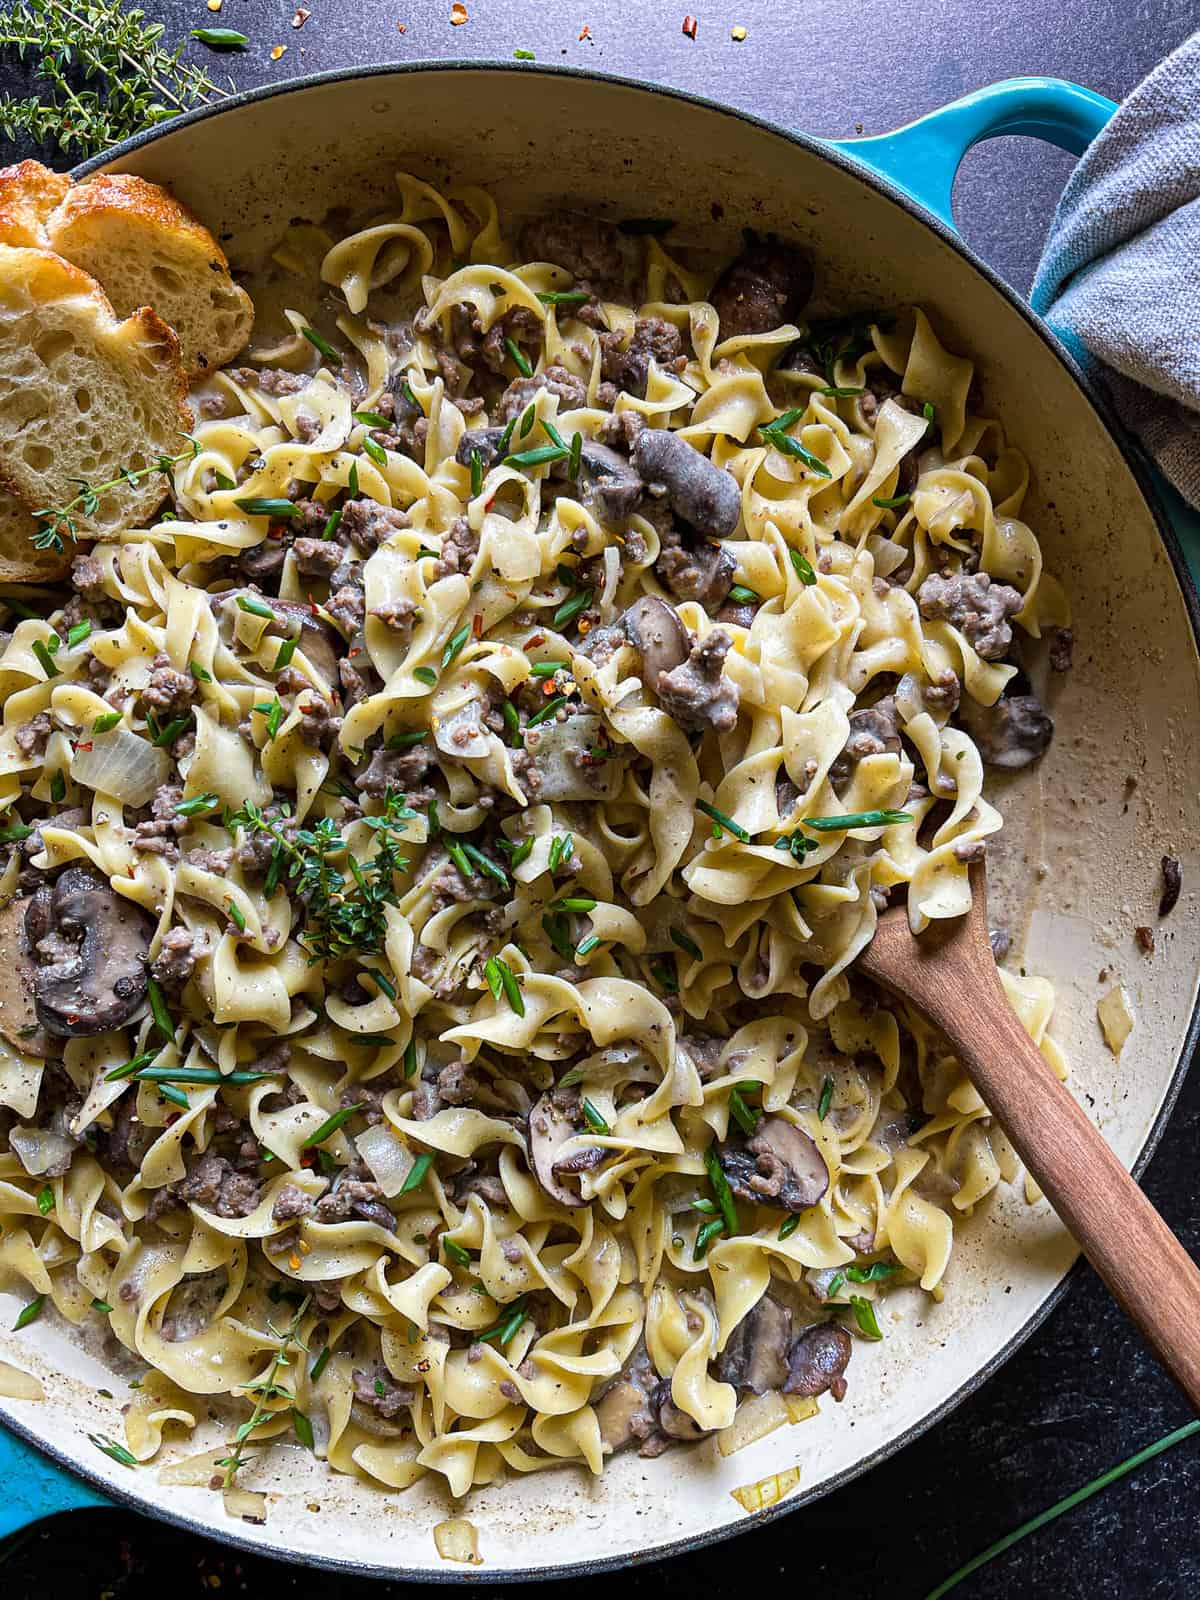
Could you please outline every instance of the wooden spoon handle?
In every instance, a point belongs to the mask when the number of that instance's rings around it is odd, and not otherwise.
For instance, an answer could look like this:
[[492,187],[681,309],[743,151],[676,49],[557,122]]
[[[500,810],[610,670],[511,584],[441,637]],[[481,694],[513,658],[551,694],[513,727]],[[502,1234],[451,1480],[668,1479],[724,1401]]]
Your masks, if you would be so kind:
[[983,1015],[973,984],[923,1000],[922,1007],[946,1035],[987,1104],[1070,1233],[1196,1409],[1200,1412],[1200,1270],[1026,1033],[993,973],[991,980],[999,994]]

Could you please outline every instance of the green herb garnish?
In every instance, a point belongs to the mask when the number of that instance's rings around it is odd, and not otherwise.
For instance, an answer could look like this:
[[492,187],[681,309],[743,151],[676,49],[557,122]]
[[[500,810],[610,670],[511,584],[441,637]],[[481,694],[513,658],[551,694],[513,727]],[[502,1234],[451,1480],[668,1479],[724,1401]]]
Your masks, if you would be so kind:
[[308,1416],[293,1407],[291,1413],[293,1428],[297,1438],[301,1444],[311,1451],[315,1448],[315,1443],[312,1423]]
[[874,497],[871,504],[882,509],[894,509],[907,503],[912,498],[908,492],[891,498]]
[[548,854],[548,869],[551,874],[556,873],[565,860],[569,860],[574,854],[574,838],[573,834],[552,837]]
[[759,604],[762,598],[752,589],[742,584],[733,584],[728,592],[727,599],[738,604]]
[[849,1300],[858,1328],[865,1337],[873,1341],[882,1340],[883,1335],[879,1327],[873,1303],[864,1297],[851,1295]]
[[165,1040],[172,1042],[175,1037],[175,1030],[167,1004],[164,992],[156,979],[147,977],[147,993],[155,1026]]
[[579,943],[574,952],[574,961],[580,961],[594,950],[601,942],[599,935],[589,934]]
[[53,654],[44,641],[40,640],[34,640],[31,647],[32,652],[44,672],[46,679],[50,679],[60,675],[60,670],[53,660]]
[[828,1114],[832,1100],[834,1089],[834,1083],[832,1077],[826,1075],[823,1080],[818,1103],[818,1120],[823,1122]]
[[472,1258],[470,1252],[462,1245],[456,1241],[443,1236],[442,1245],[447,1257],[459,1266],[468,1267],[472,1265]]
[[589,1098],[584,1097],[581,1102],[581,1111],[587,1127],[594,1133],[601,1136],[606,1136],[611,1134],[610,1126]]
[[782,1221],[777,1234],[778,1240],[784,1240],[794,1233],[799,1226],[800,1218],[798,1214],[791,1214]]
[[297,506],[290,500],[278,498],[248,497],[235,500],[234,504],[249,515],[266,517],[275,520],[290,520],[300,514]]
[[435,1158],[431,1152],[425,1152],[417,1156],[399,1192],[400,1195],[406,1194],[421,1186]]
[[95,1297],[90,1302],[91,1308],[103,1314],[110,1314],[113,1309],[111,1304],[99,1297]]
[[382,467],[387,466],[387,453],[384,447],[367,434],[361,441],[363,451],[377,466]]
[[794,549],[789,551],[790,560],[797,575],[805,586],[814,586],[818,581],[817,574],[805,555]]
[[502,1316],[491,1328],[475,1336],[477,1341],[481,1343],[494,1340],[503,1345],[510,1341],[525,1321],[527,1296],[523,1294],[509,1305]]
[[564,459],[570,454],[569,449],[564,445],[553,444],[533,448],[529,450],[509,455],[504,458],[503,465],[510,467],[522,468],[543,465]]
[[567,704],[568,697],[564,695],[558,695],[550,698],[527,720],[526,731],[537,726],[555,716],[558,710]]
[[92,632],[92,622],[86,619],[70,627],[67,634],[67,642],[68,648],[74,648],[85,641]]
[[386,430],[391,428],[391,421],[375,412],[369,411],[354,411],[353,416],[354,420],[368,427]]
[[751,838],[750,833],[722,812],[704,800],[696,800],[697,809],[707,816],[716,824],[717,828],[724,830],[743,843],[749,843]]
[[245,613],[273,622],[278,622],[277,615],[266,602],[250,596],[238,595],[236,602],[238,608]]
[[693,1248],[692,1259],[698,1261],[704,1258],[713,1239],[725,1231],[725,1224],[722,1218],[714,1217],[702,1224],[697,1233]]
[[136,1468],[138,1464],[136,1457],[124,1446],[106,1436],[98,1434],[88,1434],[87,1438],[95,1447],[115,1461],[124,1466],[132,1468]]
[[471,636],[471,623],[463,625],[453,634],[444,647],[441,659],[441,670],[445,670],[461,651]]
[[761,1089],[761,1084],[753,1080],[743,1080],[730,1089],[729,1106],[731,1114],[738,1125],[748,1136],[753,1135],[763,1114],[763,1107],[751,1105],[745,1098],[745,1091]]
[[122,713],[115,711],[110,713],[106,713],[94,719],[92,726],[93,735],[109,731],[120,724],[122,720]]
[[799,864],[803,864],[807,854],[820,848],[819,842],[808,838],[797,830],[775,841],[773,848],[780,851],[788,851]]
[[39,1192],[37,1196],[37,1206],[41,1215],[46,1216],[54,1209],[55,1203],[54,1191],[50,1185],[45,1185]]
[[328,360],[339,361],[340,357],[339,353],[333,345],[314,329],[310,326],[305,326],[299,330],[303,337],[318,350],[318,352]]
[[19,1331],[37,1319],[43,1310],[46,1298],[46,1294],[39,1294],[26,1304],[19,1313],[13,1325],[14,1331]]
[[898,810],[876,810],[837,816],[822,817],[805,819],[804,826],[820,831],[836,831],[878,826],[892,826],[913,820],[911,813]]
[[[158,458],[151,464],[135,469],[126,468],[110,481],[94,486],[83,482],[79,493],[63,507],[44,507],[33,513],[42,525],[30,540],[35,548],[63,551],[65,535],[74,540],[77,534],[76,512],[86,518],[96,515],[103,496],[114,489],[125,486],[134,487],[144,478],[159,472],[170,478],[174,466],[183,461],[194,459],[199,452],[199,443],[191,435],[181,434],[188,442],[189,448],[175,456]],[[42,0],[26,0],[30,13],[45,19],[51,7]],[[78,59],[77,53],[87,48],[77,35],[66,49],[66,59]],[[5,24],[12,25],[14,12],[0,20],[0,48],[6,43]],[[5,115],[8,105],[0,105],[0,131],[6,132]],[[83,113],[83,105],[73,90],[70,96]],[[36,40],[35,48],[46,52],[45,40]],[[136,16],[140,20],[141,13],[130,13],[130,19]],[[60,12],[65,8],[55,5],[54,12]],[[56,80],[65,88],[65,78]],[[107,12],[107,7],[101,6],[96,9]]]
[[586,304],[591,297],[586,291],[574,290],[572,291],[558,291],[538,292],[537,297],[542,303],[551,306]]
[[272,672],[279,672],[289,665],[296,651],[298,639],[294,638],[286,638],[281,643],[272,667]]
[[354,1115],[363,1109],[364,1102],[357,1102],[341,1108],[333,1113],[302,1141],[301,1148],[306,1150],[321,1145],[336,1132]]
[[249,44],[248,36],[233,29],[203,27],[190,30],[190,36],[213,49],[242,49]]
[[800,461],[805,467],[823,477],[828,478],[833,476],[827,464],[780,427],[777,422],[769,425],[759,427],[757,431],[764,442],[776,448],[782,453]]
[[504,344],[506,349],[522,377],[529,378],[533,376],[533,369],[525,355],[512,337],[505,337]]
[[421,666],[413,669],[413,676],[419,681],[431,687],[436,685],[437,681],[437,673],[431,668],[425,666]]
[[475,499],[481,492],[483,484],[483,466],[482,455],[478,449],[472,449],[470,453],[470,496]]
[[726,1229],[731,1236],[740,1233],[740,1224],[732,1191],[715,1150],[711,1146],[705,1151],[704,1160],[710,1183]]
[[66,780],[61,768],[52,774],[50,784],[50,798],[53,803],[58,804],[64,800],[66,795]]
[[315,1359],[309,1373],[310,1382],[314,1383],[318,1381],[328,1362],[332,1353],[330,1346],[325,1345]]
[[267,1329],[280,1343],[265,1377],[241,1386],[244,1394],[255,1394],[255,1403],[251,1416],[235,1429],[231,1455],[215,1460],[214,1465],[225,1468],[224,1487],[229,1488],[245,1460],[244,1445],[250,1436],[272,1412],[270,1401],[281,1398],[291,1402],[295,1397],[292,1391],[280,1382],[281,1373],[290,1365],[289,1351],[293,1343],[303,1352],[297,1337],[302,1318],[309,1305],[309,1295],[304,1295],[297,1305],[287,1328],[281,1335],[268,1320]]
[[846,1277],[851,1281],[862,1284],[883,1280],[900,1272],[902,1268],[898,1264],[879,1261],[873,1263],[865,1269],[855,1266],[851,1266],[846,1269]]

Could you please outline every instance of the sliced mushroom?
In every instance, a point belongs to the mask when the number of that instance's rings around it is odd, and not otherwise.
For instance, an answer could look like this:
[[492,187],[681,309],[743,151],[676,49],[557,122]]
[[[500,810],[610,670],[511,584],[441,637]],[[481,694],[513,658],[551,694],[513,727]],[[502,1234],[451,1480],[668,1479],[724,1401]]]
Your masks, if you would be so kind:
[[734,1194],[745,1200],[771,1204],[793,1212],[800,1212],[817,1203],[830,1186],[828,1168],[815,1142],[798,1127],[778,1116],[766,1116],[759,1124],[754,1136],[743,1144],[727,1143],[719,1152],[720,1162]]
[[594,1406],[602,1442],[610,1453],[615,1453],[636,1441],[644,1441],[655,1431],[657,1416],[653,1401],[659,1380],[643,1344],[639,1343],[621,1372]]
[[644,596],[628,608],[622,620],[626,636],[641,655],[643,679],[652,692],[656,692],[662,676],[683,664],[691,652],[688,632],[674,607],[654,596]]
[[460,440],[455,453],[455,460],[460,465],[469,467],[472,463],[472,455],[477,454],[484,469],[490,468],[499,457],[499,444],[507,429],[503,427],[498,426],[466,431]]
[[788,1360],[791,1337],[791,1311],[767,1294],[763,1296],[732,1333],[718,1361],[717,1372],[722,1381],[758,1394],[781,1388],[788,1376]]
[[580,466],[585,479],[583,498],[603,523],[623,523],[633,511],[645,492],[645,484],[628,459],[616,450],[592,440],[584,440],[581,447]]
[[694,1419],[674,1404],[671,1395],[671,1385],[669,1380],[662,1380],[655,1395],[658,1426],[662,1433],[671,1439],[691,1442],[705,1437],[707,1433]]
[[0,965],[0,1033],[18,1051],[36,1057],[45,1057],[52,1053],[53,1045],[46,1033],[39,1027],[34,1002],[33,990],[36,966],[25,928],[26,913],[31,901],[29,897],[11,900],[0,914],[0,947],[6,957]]
[[852,1356],[853,1344],[850,1334],[836,1322],[824,1322],[807,1327],[794,1341],[789,1354],[789,1370],[783,1393],[813,1397],[830,1391],[839,1402],[846,1393],[845,1370]]
[[1008,771],[1020,770],[1042,756],[1051,743],[1055,724],[1035,695],[1002,695],[992,707],[983,707],[964,699],[962,716],[985,764]]
[[571,1115],[555,1103],[552,1092],[541,1097],[529,1112],[529,1142],[530,1162],[535,1177],[545,1192],[553,1199],[566,1207],[575,1208],[584,1203],[579,1193],[561,1182],[558,1177],[558,1152],[567,1141],[577,1136],[580,1130]]
[[786,323],[795,322],[812,294],[814,278],[812,262],[805,252],[769,234],[764,240],[748,232],[745,250],[720,274],[708,298],[720,318],[720,338],[768,332]]
[[647,427],[639,434],[632,447],[633,464],[641,478],[650,488],[661,487],[676,515],[709,539],[723,539],[733,535],[739,521],[741,505],[741,489],[736,479],[726,470],[719,467],[679,435],[666,429]]
[[288,626],[278,630],[268,625],[267,633],[282,632],[288,636],[298,637],[300,648],[327,681],[336,685],[338,677],[337,662],[337,648],[341,641],[335,629],[321,618],[315,615],[310,607],[303,602],[282,600],[273,597],[266,603]]
[[44,902],[31,901],[33,931],[43,934],[34,949],[39,964],[32,975],[37,1020],[50,1034],[66,1037],[94,1036],[123,1026],[143,1004],[147,987],[145,964],[154,930],[153,920],[135,904],[116,895],[105,878],[90,866],[68,866],[54,885],[48,907],[48,929],[42,923]]

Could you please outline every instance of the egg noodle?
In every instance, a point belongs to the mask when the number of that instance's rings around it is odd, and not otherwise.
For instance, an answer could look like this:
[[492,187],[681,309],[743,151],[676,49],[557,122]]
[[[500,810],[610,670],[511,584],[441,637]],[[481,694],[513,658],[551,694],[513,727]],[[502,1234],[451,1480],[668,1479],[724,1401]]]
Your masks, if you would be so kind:
[[[1013,1154],[945,1045],[902,1004],[855,982],[851,968],[887,899],[905,900],[914,930],[968,908],[968,865],[1003,822],[985,795],[982,754],[955,707],[994,707],[1018,668],[916,598],[930,576],[981,573],[1020,594],[1011,620],[1032,639],[1069,618],[1021,511],[1029,470],[997,421],[975,414],[972,362],[947,352],[920,308],[829,322],[820,363],[781,361],[817,324],[722,336],[709,285],[655,236],[622,236],[641,273],[633,302],[577,291],[563,265],[520,258],[491,198],[475,187],[441,193],[402,174],[399,211],[338,241],[297,225],[274,257],[283,280],[325,295],[327,334],[293,310],[281,342],[205,382],[172,476],[174,515],[90,550],[74,609],[16,616],[0,660],[0,800],[9,810],[4,895],[23,911],[56,883],[100,884],[144,933],[151,984],[119,1026],[80,1035],[44,1010],[0,1046],[0,1098],[10,1126],[0,1164],[0,1266],[72,1325],[101,1317],[143,1371],[125,1418],[125,1447],[141,1462],[228,1396],[232,1422],[259,1418],[245,1448],[294,1431],[336,1469],[397,1489],[439,1473],[456,1496],[503,1473],[577,1462],[596,1474],[630,1432],[605,1425],[604,1402],[640,1363],[644,1447],[729,1427],[743,1387],[722,1377],[722,1355],[770,1290],[796,1328],[833,1322],[858,1344],[898,1285],[940,1297],[959,1218],[1017,1172]],[[721,617],[660,581],[671,520],[658,484],[615,517],[589,446],[638,453],[638,423],[673,434],[734,481],[737,527],[696,547],[727,571]],[[675,332],[681,359],[648,358],[642,383],[602,394],[604,341],[655,318]],[[1012,1005],[1058,1071],[1047,982],[1001,970]],[[647,595],[669,606],[683,629],[673,666],[650,669],[651,641],[625,620]],[[453,380],[453,332],[469,325],[489,356],[486,415]],[[853,740],[885,688],[895,735]],[[385,295],[421,312],[403,326],[374,320]],[[55,954],[29,934],[29,984]]]

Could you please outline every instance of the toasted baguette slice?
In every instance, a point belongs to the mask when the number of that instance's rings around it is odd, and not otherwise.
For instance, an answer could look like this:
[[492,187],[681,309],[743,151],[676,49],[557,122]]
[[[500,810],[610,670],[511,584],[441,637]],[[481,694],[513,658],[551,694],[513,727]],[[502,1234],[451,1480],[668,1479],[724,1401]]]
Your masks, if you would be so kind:
[[[31,512],[64,506],[78,495],[80,481],[97,486],[183,449],[180,433],[190,428],[192,418],[184,402],[187,385],[174,333],[148,308],[121,322],[90,276],[49,252],[0,246],[0,486]],[[102,495],[94,511],[74,517],[80,534],[109,538],[152,517],[169,487],[161,473],[152,473],[132,485],[123,482]]]
[[165,189],[130,174],[102,174],[77,186],[29,160],[0,172],[0,242],[50,249],[95,277],[120,316],[128,316],[143,306],[150,306],[178,335],[185,369],[195,378],[230,361],[246,345],[254,316],[251,298],[231,280],[227,259],[211,233]]
[[72,553],[67,540],[63,551],[37,549],[31,542],[40,525],[29,510],[13,495],[0,491],[0,583],[44,583],[56,581],[64,576],[70,565]]

